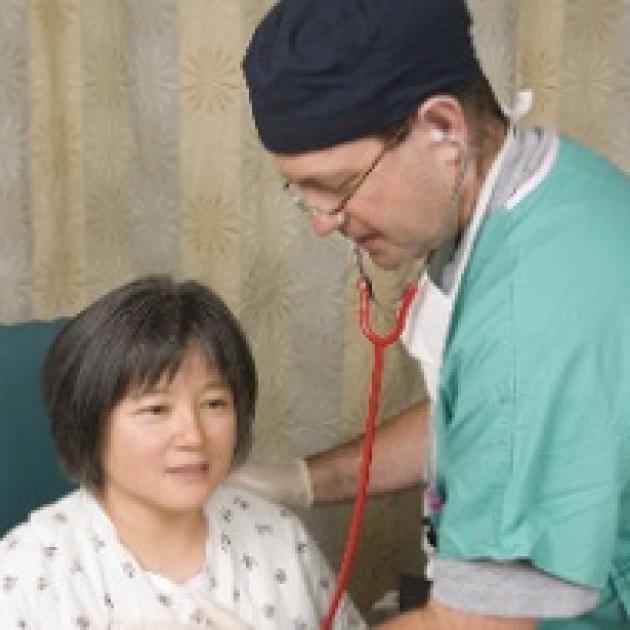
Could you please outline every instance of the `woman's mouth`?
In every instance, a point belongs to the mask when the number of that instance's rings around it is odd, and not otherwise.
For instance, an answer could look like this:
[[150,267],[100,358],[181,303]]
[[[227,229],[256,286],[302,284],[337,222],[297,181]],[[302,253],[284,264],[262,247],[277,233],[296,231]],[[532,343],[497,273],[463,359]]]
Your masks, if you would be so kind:
[[193,481],[198,480],[205,480],[208,475],[210,467],[207,462],[199,462],[195,463],[183,464],[181,465],[168,467],[166,470],[167,474],[173,475],[180,479]]

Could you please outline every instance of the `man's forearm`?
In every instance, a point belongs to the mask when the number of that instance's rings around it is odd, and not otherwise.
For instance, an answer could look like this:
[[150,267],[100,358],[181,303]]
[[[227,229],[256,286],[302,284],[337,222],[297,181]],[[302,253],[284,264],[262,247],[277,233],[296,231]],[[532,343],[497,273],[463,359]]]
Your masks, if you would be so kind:
[[[428,421],[428,403],[423,401],[386,421],[378,427],[373,453],[369,491],[370,495],[408,488],[422,481]],[[347,500],[355,495],[359,475],[362,452],[362,438],[353,441],[324,452],[311,456],[307,460],[313,486],[315,501],[321,503]]]
[[452,609],[442,605],[430,599],[428,605],[423,608],[410,611],[378,626],[378,630],[535,630],[537,623],[537,619],[511,618],[506,618],[494,616],[478,615]]

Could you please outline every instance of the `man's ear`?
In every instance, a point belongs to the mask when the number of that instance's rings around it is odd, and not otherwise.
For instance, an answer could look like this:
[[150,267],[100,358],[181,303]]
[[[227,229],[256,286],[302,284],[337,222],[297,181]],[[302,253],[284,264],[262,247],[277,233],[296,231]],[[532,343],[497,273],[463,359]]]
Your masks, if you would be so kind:
[[456,98],[448,95],[437,95],[428,98],[419,106],[413,119],[413,126],[423,142],[429,145],[439,145],[450,144],[457,149],[457,155],[468,146],[469,130],[462,106]]

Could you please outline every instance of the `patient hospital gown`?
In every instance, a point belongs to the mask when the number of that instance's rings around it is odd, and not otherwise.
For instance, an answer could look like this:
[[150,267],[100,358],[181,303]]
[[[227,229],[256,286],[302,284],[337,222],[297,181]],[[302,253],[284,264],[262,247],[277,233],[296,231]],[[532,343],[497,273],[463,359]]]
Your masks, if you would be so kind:
[[[112,523],[88,491],[80,489],[33,513],[28,521],[12,530],[0,543],[0,618],[2,630],[104,630],[136,623],[155,624],[168,622],[202,628],[214,627],[199,604],[200,595],[236,614],[255,629],[317,630],[334,589],[334,578],[317,547],[294,515],[286,509],[243,491],[224,486],[216,490],[206,508],[210,534],[207,546],[207,561],[204,571],[183,584],[177,584],[162,576],[145,571],[118,538]],[[351,602],[344,597],[334,628],[338,630],[366,627]]]

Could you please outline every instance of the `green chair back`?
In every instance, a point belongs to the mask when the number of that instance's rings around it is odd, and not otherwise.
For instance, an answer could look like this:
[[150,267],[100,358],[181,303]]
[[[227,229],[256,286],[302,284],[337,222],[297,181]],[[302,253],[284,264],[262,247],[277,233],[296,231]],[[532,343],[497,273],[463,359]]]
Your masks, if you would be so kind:
[[63,325],[64,319],[44,322],[30,322],[11,325],[0,325],[0,538],[16,524],[26,519],[32,510],[57,499],[74,487],[64,475],[56,457],[56,453],[49,429],[49,420],[44,408],[41,381],[41,373],[44,356],[53,338]]

